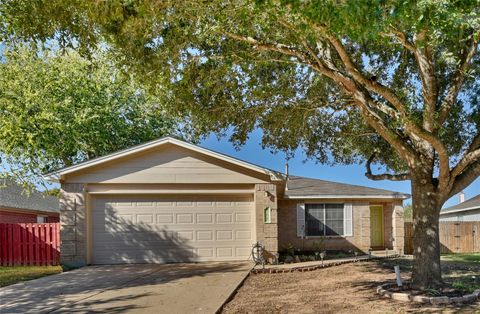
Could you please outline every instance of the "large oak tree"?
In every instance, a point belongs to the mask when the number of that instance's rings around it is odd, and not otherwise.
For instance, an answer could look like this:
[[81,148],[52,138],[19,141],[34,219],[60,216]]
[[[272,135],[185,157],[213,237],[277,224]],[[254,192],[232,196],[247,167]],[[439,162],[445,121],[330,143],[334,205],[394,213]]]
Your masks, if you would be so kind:
[[41,174],[150,140],[166,135],[176,133],[176,121],[166,115],[159,99],[147,93],[132,79],[123,75],[109,60],[110,56],[105,52],[98,51],[87,60],[74,51],[39,51],[33,47],[23,46],[15,48],[4,46],[2,62],[0,62],[0,140],[1,172],[12,174],[20,181],[26,185],[33,183],[42,184]]
[[[70,45],[87,54],[99,44],[112,49],[120,66],[139,75],[145,84],[162,97],[173,112],[188,117],[198,133],[220,132],[233,127],[232,141],[241,145],[255,127],[264,131],[263,144],[278,150],[291,150],[302,146],[309,156],[321,162],[365,162],[367,169],[366,176],[375,180],[411,180],[413,197],[414,251],[413,285],[422,288],[441,286],[439,227],[439,211],[446,200],[472,183],[480,174],[479,54],[480,6],[478,1],[423,0],[419,1],[382,0],[304,1],[297,0],[271,1],[224,0],[219,1],[168,0],[108,1],[7,1],[0,7],[3,39],[43,42],[55,37],[64,46]],[[379,164],[386,173],[374,174],[370,166]]]

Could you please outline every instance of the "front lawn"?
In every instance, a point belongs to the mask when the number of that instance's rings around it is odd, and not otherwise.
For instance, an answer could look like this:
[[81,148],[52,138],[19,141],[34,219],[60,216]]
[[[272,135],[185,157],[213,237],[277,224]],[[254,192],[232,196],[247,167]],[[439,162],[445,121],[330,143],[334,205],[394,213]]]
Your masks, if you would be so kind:
[[459,262],[468,263],[479,264],[480,266],[480,253],[460,253],[458,254],[450,254],[442,255],[441,257],[442,261],[451,262]]
[[62,272],[62,266],[17,266],[15,267],[0,267],[0,287],[9,285],[20,282],[34,279]]
[[[446,307],[437,307],[422,305],[414,303],[406,303],[385,298],[376,294],[376,287],[381,283],[395,280],[393,265],[401,265],[403,280],[409,279],[412,260],[407,258],[383,260],[353,263],[307,272],[303,272],[250,275],[234,297],[224,308],[223,313],[373,313],[480,313],[480,303],[476,303],[462,306],[450,305]],[[479,277],[480,271],[480,264],[466,257],[461,261],[447,261],[443,258],[442,266],[445,281],[470,290],[475,283],[469,282]]]

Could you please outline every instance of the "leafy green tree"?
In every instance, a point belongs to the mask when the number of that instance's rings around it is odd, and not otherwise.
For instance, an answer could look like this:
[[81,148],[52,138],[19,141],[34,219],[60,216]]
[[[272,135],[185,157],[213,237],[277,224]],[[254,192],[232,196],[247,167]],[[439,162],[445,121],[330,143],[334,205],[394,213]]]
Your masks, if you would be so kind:
[[[479,2],[475,0],[456,1],[442,0],[403,1],[397,0],[348,0],[342,1],[256,0],[195,1],[191,0],[85,1],[23,1],[5,1],[0,8],[4,40],[22,40],[44,43],[54,38],[63,46],[72,46],[86,54],[103,44],[116,54],[120,66],[137,75],[153,91],[167,95],[170,110],[188,117],[198,133],[234,131],[231,140],[238,145],[244,143],[253,129],[260,128],[264,131],[263,145],[287,152],[302,146],[310,157],[322,162],[341,163],[365,162],[366,176],[375,180],[412,180],[415,261],[412,276],[414,287],[435,288],[443,285],[440,267],[439,212],[445,201],[475,180],[480,174],[479,40],[480,23]],[[374,174],[371,165],[376,164],[386,173]]]
[[148,94],[131,79],[122,75],[112,64],[107,53],[97,52],[92,60],[88,60],[81,57],[74,51],[69,50],[64,53],[41,51],[24,46],[18,49],[6,49],[3,54],[4,59],[0,66],[0,153],[2,157],[4,171],[14,172],[18,178],[40,182],[40,174],[61,167],[99,156],[175,132],[176,125],[174,120],[166,116],[159,99]]
[[405,220],[409,220],[410,221],[413,217],[413,208],[411,204],[408,204],[404,206],[404,216]]

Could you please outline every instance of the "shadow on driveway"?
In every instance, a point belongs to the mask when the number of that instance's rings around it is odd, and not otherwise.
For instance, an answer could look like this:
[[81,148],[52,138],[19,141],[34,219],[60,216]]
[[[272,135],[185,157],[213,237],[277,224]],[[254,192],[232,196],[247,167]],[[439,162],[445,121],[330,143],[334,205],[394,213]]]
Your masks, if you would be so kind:
[[91,266],[59,274],[0,288],[0,313],[52,313],[67,312],[72,313],[85,312],[94,313],[98,312],[121,313],[131,312],[164,313],[201,311],[207,313],[216,311],[223,303],[248,273],[252,266],[249,262],[228,262],[222,263],[166,264],[161,265],[149,264]]

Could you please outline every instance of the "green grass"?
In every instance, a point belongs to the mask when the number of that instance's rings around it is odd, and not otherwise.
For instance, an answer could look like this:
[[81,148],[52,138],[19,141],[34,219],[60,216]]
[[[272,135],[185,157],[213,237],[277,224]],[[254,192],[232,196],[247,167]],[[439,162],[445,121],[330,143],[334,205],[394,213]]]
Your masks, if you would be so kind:
[[20,282],[34,279],[55,274],[62,272],[62,266],[17,266],[15,267],[0,267],[0,287],[9,285]]
[[441,261],[454,262],[467,263],[471,263],[475,265],[480,265],[480,253],[460,253],[456,254],[446,254],[441,256]]

